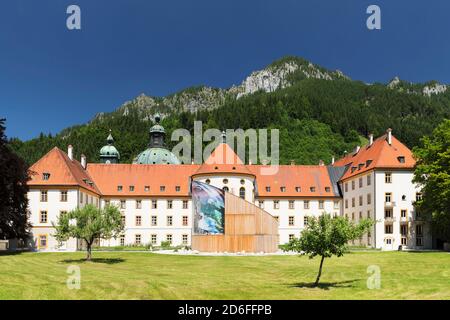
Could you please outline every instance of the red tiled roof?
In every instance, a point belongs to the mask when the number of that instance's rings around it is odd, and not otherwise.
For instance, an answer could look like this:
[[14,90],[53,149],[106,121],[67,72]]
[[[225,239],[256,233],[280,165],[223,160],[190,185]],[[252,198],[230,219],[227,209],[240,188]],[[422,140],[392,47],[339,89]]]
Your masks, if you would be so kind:
[[[347,170],[341,179],[344,180],[362,173],[379,168],[402,169],[412,169],[416,165],[411,150],[403,144],[396,138],[392,135],[392,143],[389,145],[386,134],[375,140],[371,146],[367,145],[363,147],[356,153],[350,154],[334,163],[334,166],[348,166]],[[399,157],[404,157],[404,163],[400,162]]]
[[[183,165],[161,164],[152,164],[148,165],[142,164],[88,164],[87,170],[93,178],[101,192],[105,196],[189,196],[189,185],[190,181],[189,177],[199,168],[199,165]],[[122,186],[122,191],[118,191],[118,186]],[[130,191],[130,186],[134,186],[134,191]],[[145,191],[145,186],[149,186],[149,191]],[[180,191],[176,191],[176,187],[180,187]],[[164,190],[160,189],[164,186]]]
[[[31,179],[28,183],[29,186],[75,186],[77,185],[93,192],[99,194],[99,191],[95,184],[95,182],[77,160],[71,160],[63,151],[56,147],[55,147],[29,168]],[[50,173],[48,180],[43,180],[43,173]],[[89,184],[90,181],[92,185]]]
[[[255,174],[257,180],[258,196],[263,197],[323,197],[334,197],[333,188],[328,171],[326,166],[313,165],[309,166],[305,165],[282,165],[278,166],[278,171],[272,175],[263,175],[262,169],[269,167],[262,165],[251,165],[247,167]],[[265,188],[270,187],[270,192]],[[285,191],[281,190],[284,186]]]

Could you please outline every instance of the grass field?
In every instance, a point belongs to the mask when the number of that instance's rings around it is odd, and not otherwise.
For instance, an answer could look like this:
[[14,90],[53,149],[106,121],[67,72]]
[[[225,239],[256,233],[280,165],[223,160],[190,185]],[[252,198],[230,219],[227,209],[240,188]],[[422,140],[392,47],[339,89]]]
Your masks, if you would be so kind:
[[[340,258],[325,259],[321,287],[311,288],[309,284],[315,280],[319,260],[295,256],[188,256],[125,252],[94,252],[94,262],[83,262],[84,253],[26,253],[10,255],[0,255],[0,299],[450,299],[450,254],[434,252],[415,253],[411,252],[360,252],[350,253]],[[79,265],[81,272],[81,290],[69,290],[66,285],[67,268],[71,265]],[[381,271],[381,289],[367,290],[367,269],[368,265],[378,265]]]

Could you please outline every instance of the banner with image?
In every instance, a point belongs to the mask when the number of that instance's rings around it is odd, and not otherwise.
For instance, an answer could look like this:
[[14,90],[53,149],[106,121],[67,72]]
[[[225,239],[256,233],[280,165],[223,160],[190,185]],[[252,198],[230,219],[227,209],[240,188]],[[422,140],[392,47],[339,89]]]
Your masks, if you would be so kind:
[[193,181],[191,186],[192,194],[194,216],[193,225],[193,234],[224,234],[225,224],[225,198],[224,191],[220,189],[207,184],[196,181]]

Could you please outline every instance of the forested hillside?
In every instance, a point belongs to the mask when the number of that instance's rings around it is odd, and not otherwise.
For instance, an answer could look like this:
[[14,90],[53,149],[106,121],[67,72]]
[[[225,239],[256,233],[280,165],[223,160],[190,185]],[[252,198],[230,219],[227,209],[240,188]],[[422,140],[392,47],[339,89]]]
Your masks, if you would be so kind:
[[171,132],[177,128],[185,128],[193,131],[194,120],[203,120],[203,129],[212,128],[226,129],[271,128],[280,128],[280,161],[287,164],[292,160],[304,164],[317,164],[320,159],[328,163],[333,155],[339,157],[346,151],[351,151],[356,145],[364,142],[363,138],[372,132],[377,136],[383,134],[388,127],[393,128],[393,134],[410,147],[418,145],[421,137],[430,133],[443,118],[450,118],[450,90],[445,86],[432,82],[425,84],[413,84],[397,79],[388,84],[369,84],[351,80],[338,71],[330,71],[299,58],[288,57],[275,62],[263,70],[252,73],[241,85],[226,89],[210,88],[203,86],[190,88],[167,97],[150,97],[142,95],[128,102],[111,113],[100,113],[90,123],[66,129],[54,136],[41,134],[38,138],[24,142],[14,138],[10,140],[11,147],[31,165],[54,146],[66,149],[68,144],[73,144],[77,158],[83,152],[91,163],[99,160],[98,153],[111,129],[123,162],[130,162],[140,152],[145,149],[148,142],[148,131],[152,123],[152,117],[157,111],[164,115],[162,123],[168,133],[166,141],[169,147],[175,144],[170,139]]

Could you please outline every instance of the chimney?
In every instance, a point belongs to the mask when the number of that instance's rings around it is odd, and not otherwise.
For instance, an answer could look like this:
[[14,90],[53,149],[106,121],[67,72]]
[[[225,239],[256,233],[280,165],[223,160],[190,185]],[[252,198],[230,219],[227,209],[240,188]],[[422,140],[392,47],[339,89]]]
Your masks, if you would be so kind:
[[319,160],[319,166],[324,166],[324,161],[323,160]]
[[333,166],[335,162],[335,158],[333,155],[332,157],[331,163]]
[[290,165],[295,165],[295,160],[290,160]]
[[392,143],[392,129],[390,128],[388,129],[387,130],[387,141],[390,146]]
[[373,136],[374,138],[373,134],[369,134],[369,145],[370,147],[373,143]]
[[355,152],[353,153],[357,154],[360,150],[360,146],[359,145],[355,147]]
[[82,169],[86,169],[87,164],[86,157],[83,153],[81,156],[81,166],[84,168]]
[[70,160],[73,160],[73,147],[74,146],[70,145],[68,147],[68,153],[67,153]]

